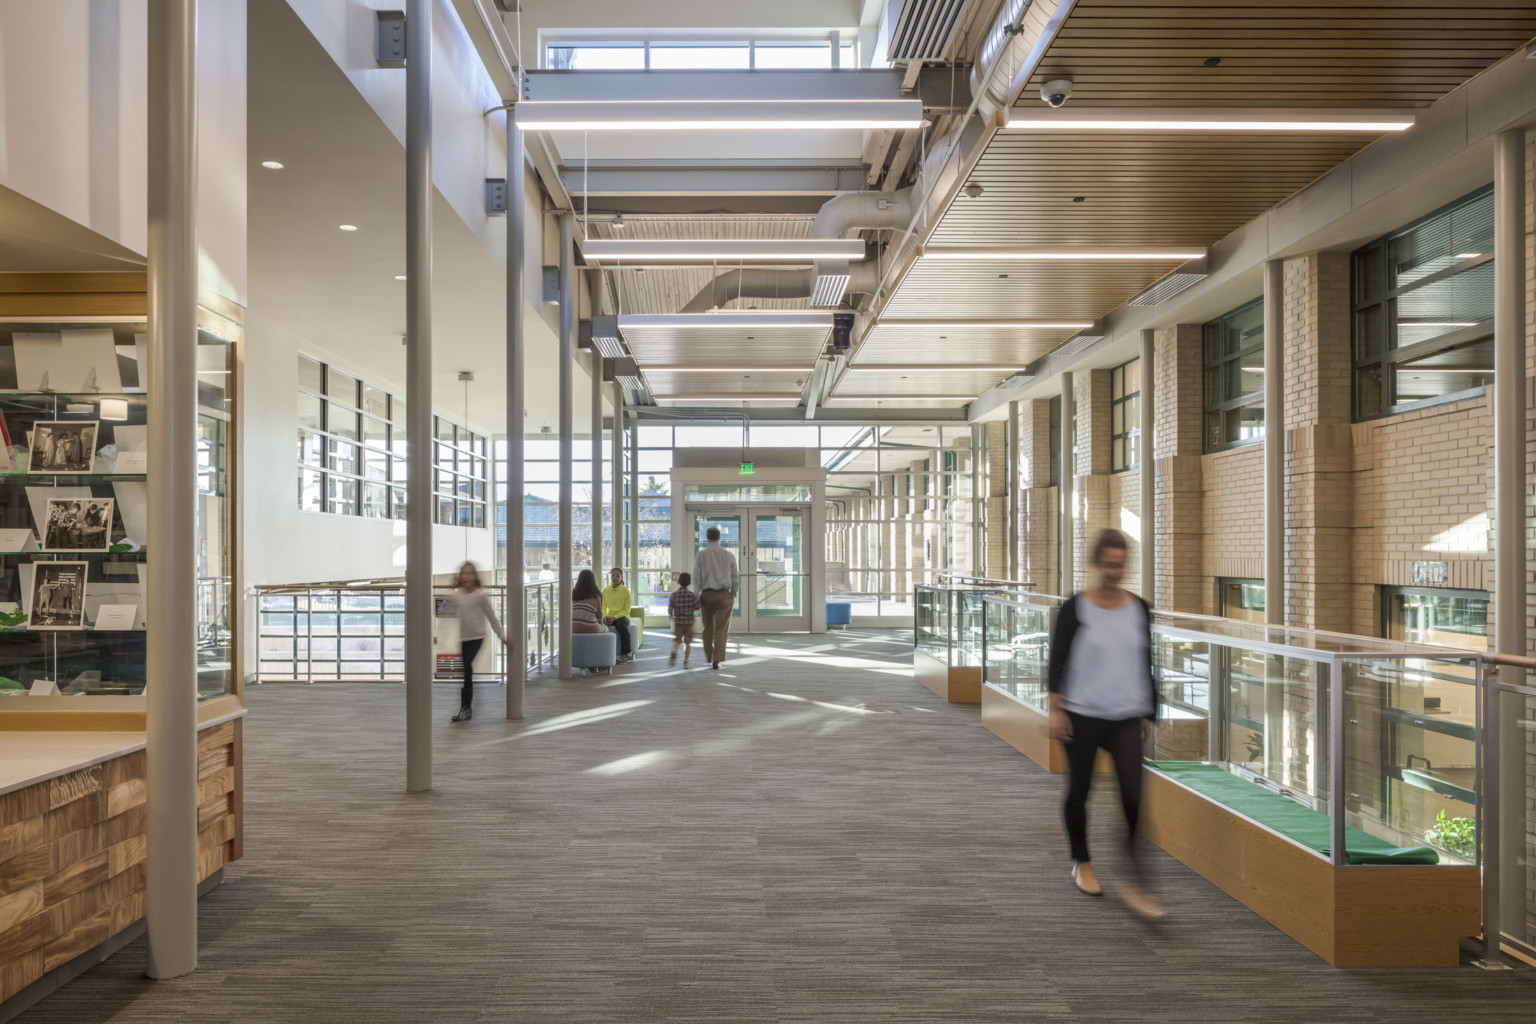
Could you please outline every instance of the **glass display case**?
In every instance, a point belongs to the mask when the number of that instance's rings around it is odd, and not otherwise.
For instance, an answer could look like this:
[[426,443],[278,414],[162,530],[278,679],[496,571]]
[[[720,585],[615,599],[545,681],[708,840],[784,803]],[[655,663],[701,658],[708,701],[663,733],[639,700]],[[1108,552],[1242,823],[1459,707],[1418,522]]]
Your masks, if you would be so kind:
[[[147,428],[150,401],[143,384],[147,356],[144,323],[37,323],[0,324],[0,633],[0,697],[141,697],[146,687],[146,583],[153,552],[147,551]],[[234,692],[234,584],[232,482],[235,344],[200,330],[198,352],[198,500],[195,530],[198,568],[196,586],[198,693],[201,701]]]
[[[1477,855],[1477,700],[1480,664],[1471,652],[1238,621],[1154,612],[1152,658],[1162,700],[1147,753],[1150,760],[1188,785],[1232,796],[1245,805],[1260,790],[1284,800],[1263,804],[1297,827],[1288,834],[1340,864],[1398,862],[1452,865],[1473,862]],[[1031,594],[1025,599],[985,596],[985,683],[1044,715],[1052,615],[1060,599]],[[1231,779],[1212,779],[1212,767]],[[1313,822],[1295,811],[1317,812]],[[1232,788],[1234,779],[1253,786]]]

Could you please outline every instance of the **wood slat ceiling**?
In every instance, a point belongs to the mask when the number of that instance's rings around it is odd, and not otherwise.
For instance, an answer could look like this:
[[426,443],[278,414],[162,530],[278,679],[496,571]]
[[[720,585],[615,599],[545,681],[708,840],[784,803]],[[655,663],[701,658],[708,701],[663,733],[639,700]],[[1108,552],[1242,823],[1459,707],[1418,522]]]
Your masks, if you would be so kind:
[[[1428,105],[1536,35],[1536,7],[1527,0],[1362,0],[1328,3],[1317,0],[1280,4],[1266,0],[1079,0],[1024,92],[1021,104],[1036,104],[1041,83],[1068,76],[1076,83],[1071,105],[1413,107]],[[1217,67],[1203,67],[1208,58],[1221,58]]]
[[1260,214],[1352,155],[1375,136],[1330,133],[1257,137],[1252,133],[1171,133],[1003,132],[995,136],[969,181],[984,187],[981,197],[960,196],[947,211],[931,239],[936,244],[1208,245]]
[[858,350],[854,366],[863,369],[878,368],[879,364],[900,364],[937,363],[947,365],[979,364],[1024,366],[1030,361],[1044,354],[1075,333],[1070,330],[1022,330],[1015,328],[981,328],[969,326],[891,326],[877,323]]
[[749,395],[754,394],[799,396],[813,368],[808,362],[803,373],[794,374],[694,373],[683,373],[647,370],[644,374],[655,397],[718,394]]
[[[590,219],[586,235],[596,239],[635,239],[658,240],[808,238],[813,217],[797,215],[700,215],[680,216],[636,215],[624,217],[625,228],[615,230],[609,217]],[[703,288],[731,266],[704,267],[671,267],[631,268],[608,271],[610,293],[616,296],[621,312],[628,314],[669,314],[678,312]],[[726,308],[807,309],[807,299],[768,299],[733,301]]]
[[918,259],[881,315],[896,317],[1018,317],[1093,320],[1176,268],[1177,262],[1116,261],[1091,264],[1075,263],[944,260]]
[[[824,326],[763,327],[739,328],[657,326],[625,327],[621,329],[625,340],[641,368],[658,365],[724,366],[737,365],[778,366],[810,369],[826,343],[831,328]],[[695,387],[696,391],[708,391],[702,387]]]
[[839,382],[835,394],[841,397],[852,397],[864,395],[939,395],[973,398],[1013,375],[1013,370],[968,371],[964,372],[924,372],[920,370],[894,370],[853,367],[846,372]]
[[[1536,4],[1528,0],[1307,0],[1284,4],[1261,0],[1079,0],[1018,100],[1023,108],[1038,105],[1040,85],[1056,77],[1074,80],[1070,108],[1119,107],[1378,108],[1411,110],[1431,103],[1536,36]],[[1062,133],[1001,131],[993,138],[970,179],[985,190],[979,198],[958,197],[930,239],[941,244],[1212,244],[1292,195],[1374,140],[1371,136],[1334,134]],[[990,263],[935,263],[919,260],[897,289],[882,315],[935,317],[1058,316],[1097,318],[1135,295],[1173,267],[1105,264],[1025,269]],[[977,347],[974,359],[997,358],[997,347]]]

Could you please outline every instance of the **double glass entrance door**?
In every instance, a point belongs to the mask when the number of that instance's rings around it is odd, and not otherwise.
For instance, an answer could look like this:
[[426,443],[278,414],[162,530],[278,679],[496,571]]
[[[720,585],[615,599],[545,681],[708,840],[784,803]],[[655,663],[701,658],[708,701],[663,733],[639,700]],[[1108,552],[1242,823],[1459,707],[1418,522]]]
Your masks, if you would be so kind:
[[741,585],[732,613],[732,629],[749,632],[780,632],[811,630],[809,601],[809,567],[806,561],[805,526],[809,519],[807,506],[689,507],[695,549],[704,546],[706,530],[712,526],[720,529],[722,545],[737,559]]

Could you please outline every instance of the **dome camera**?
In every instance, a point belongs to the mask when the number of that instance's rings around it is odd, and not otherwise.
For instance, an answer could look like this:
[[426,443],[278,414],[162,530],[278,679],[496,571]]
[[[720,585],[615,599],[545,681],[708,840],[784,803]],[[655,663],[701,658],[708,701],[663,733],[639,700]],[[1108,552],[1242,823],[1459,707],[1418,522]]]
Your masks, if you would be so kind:
[[1073,91],[1073,82],[1069,79],[1057,79],[1045,83],[1040,90],[1041,99],[1053,108],[1063,107]]

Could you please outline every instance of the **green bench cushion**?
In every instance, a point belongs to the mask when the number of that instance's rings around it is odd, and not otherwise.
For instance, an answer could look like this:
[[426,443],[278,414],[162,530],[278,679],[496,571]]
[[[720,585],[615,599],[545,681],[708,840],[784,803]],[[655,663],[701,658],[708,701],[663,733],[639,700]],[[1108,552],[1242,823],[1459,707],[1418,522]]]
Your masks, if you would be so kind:
[[[1149,767],[1239,814],[1318,852],[1330,857],[1330,823],[1327,815],[1230,773],[1219,765],[1202,762],[1166,761],[1148,761]],[[1434,865],[1439,863],[1437,851],[1423,846],[1400,848],[1356,828],[1346,826],[1346,865]]]

